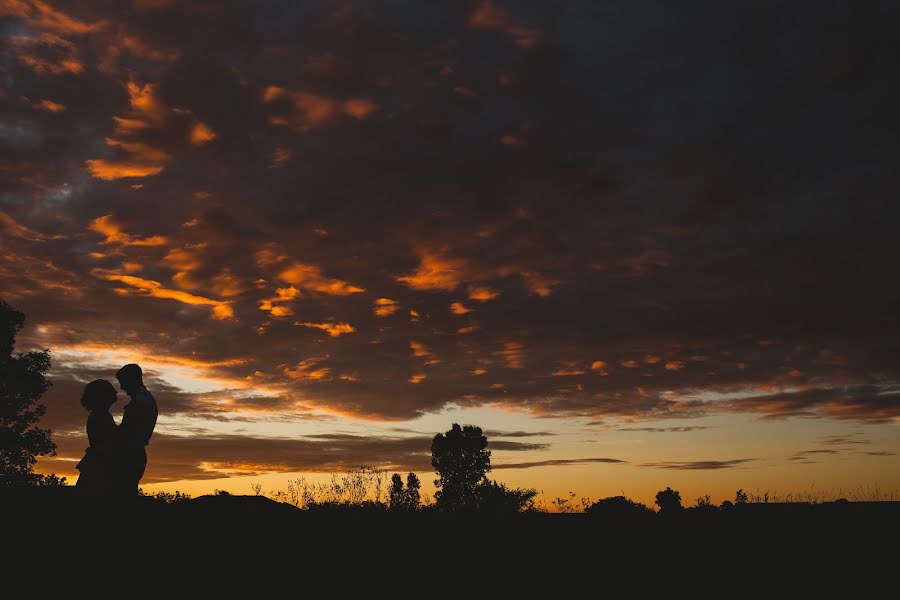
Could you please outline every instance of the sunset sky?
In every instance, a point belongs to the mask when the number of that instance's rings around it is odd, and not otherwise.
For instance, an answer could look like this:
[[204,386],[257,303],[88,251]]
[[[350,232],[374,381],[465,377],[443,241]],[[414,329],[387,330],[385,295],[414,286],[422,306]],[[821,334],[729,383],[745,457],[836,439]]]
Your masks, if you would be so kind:
[[[656,491],[670,485],[689,503],[702,494],[733,499],[735,489],[786,492],[872,488],[900,493],[900,243],[897,192],[900,181],[897,4],[877,2],[392,0],[348,1],[0,1],[0,297],[28,316],[17,349],[51,348],[53,388],[43,398],[59,455],[39,462],[39,470],[77,478],[75,466],[87,445],[81,388],[128,362],[140,363],[161,411],[142,486],[149,490],[249,492],[253,482],[272,492],[296,478],[366,465],[419,473],[431,492],[430,439],[456,422],[480,425],[488,435],[496,480],[558,496],[628,496],[649,503]],[[115,416],[128,400],[120,391]]]

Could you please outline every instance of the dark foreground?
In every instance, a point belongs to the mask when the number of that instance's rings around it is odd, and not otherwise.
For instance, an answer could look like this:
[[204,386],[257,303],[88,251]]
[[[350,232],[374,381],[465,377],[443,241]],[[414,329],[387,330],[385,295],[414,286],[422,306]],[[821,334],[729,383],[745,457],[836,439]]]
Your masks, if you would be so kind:
[[593,585],[596,592],[612,581],[627,582],[635,589],[665,588],[730,593],[722,584],[734,591],[779,586],[778,596],[790,590],[845,590],[854,597],[893,588],[900,546],[900,503],[746,504],[727,510],[688,510],[672,515],[589,515],[577,514],[451,515],[428,511],[409,513],[356,510],[302,510],[255,496],[207,496],[168,505],[145,497],[127,505],[87,501],[76,496],[73,489],[44,489],[1,494],[4,562],[13,569],[17,558],[33,564],[33,558],[79,570],[146,564],[162,576],[192,579],[212,568],[218,585],[226,578],[299,576],[308,583],[324,578],[339,588],[361,585],[368,577],[425,581],[486,581],[527,591],[531,585],[576,586]]

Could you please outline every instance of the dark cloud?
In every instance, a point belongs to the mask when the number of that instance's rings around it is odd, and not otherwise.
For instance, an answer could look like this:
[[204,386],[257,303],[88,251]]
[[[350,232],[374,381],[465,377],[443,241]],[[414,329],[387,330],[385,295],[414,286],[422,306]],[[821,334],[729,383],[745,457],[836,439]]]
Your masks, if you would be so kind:
[[860,432],[843,435],[822,436],[818,441],[820,444],[833,446],[854,445],[866,445],[871,443],[871,440],[860,437],[860,436],[864,435]]
[[517,438],[528,437],[546,437],[559,435],[557,433],[546,431],[537,431],[533,432],[523,431],[505,431],[485,430],[484,435],[490,439],[497,437]]
[[737,468],[741,468],[748,463],[758,460],[754,458],[747,458],[745,459],[719,460],[683,461],[673,461],[649,463],[645,463],[638,466],[649,468],[679,470],[715,470]]
[[562,459],[554,459],[539,461],[535,461],[511,463],[503,463],[491,465],[493,469],[520,469],[549,466],[559,466],[600,463],[609,464],[615,464],[624,463],[627,461],[611,458],[606,458],[596,457],[594,458]]
[[808,464],[815,462],[810,459],[820,455],[837,455],[843,453],[839,450],[831,449],[813,449],[811,450],[798,451],[786,459],[789,461],[796,461]]
[[[189,394],[158,373],[153,385],[168,413],[223,418],[236,409],[313,418],[317,409],[366,419],[403,420],[451,406],[500,406],[551,416],[644,420],[739,412],[769,418],[818,417],[882,424],[900,416],[900,333],[896,189],[897,74],[896,5],[842,1],[806,6],[767,2],[691,3],[502,2],[492,14],[483,2],[361,3],[141,3],[132,9],[112,11],[106,2],[11,3],[0,25],[13,42],[2,51],[0,239],[0,290],[30,318],[21,345],[94,352],[116,347],[190,361],[222,386],[215,394]],[[59,372],[48,418],[62,431],[79,425],[78,387],[103,369]]]
[[618,428],[617,431],[636,432],[649,432],[653,433],[672,432],[689,432],[716,428],[716,426],[682,426],[680,427],[626,427]]

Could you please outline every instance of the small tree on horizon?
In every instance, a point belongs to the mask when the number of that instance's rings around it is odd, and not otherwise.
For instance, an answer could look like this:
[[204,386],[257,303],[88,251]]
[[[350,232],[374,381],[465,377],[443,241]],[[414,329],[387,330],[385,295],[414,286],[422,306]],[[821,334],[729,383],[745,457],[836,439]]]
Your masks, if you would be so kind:
[[419,479],[414,473],[410,472],[407,477],[407,485],[406,494],[407,506],[412,510],[417,509],[420,503],[420,491],[421,483]]
[[20,485],[59,485],[65,483],[65,478],[46,476],[32,472],[38,456],[56,455],[56,448],[51,436],[51,430],[38,428],[36,424],[46,412],[46,407],[38,402],[50,385],[45,376],[51,365],[49,350],[13,354],[16,336],[23,326],[26,316],[0,299],[0,487]]
[[666,489],[657,493],[655,499],[655,504],[660,508],[660,514],[664,514],[664,515],[676,513],[683,509],[680,493],[668,487]]
[[486,474],[491,470],[490,459],[491,454],[487,447],[487,439],[479,427],[468,425],[462,427],[454,422],[451,429],[444,434],[436,434],[432,442],[432,465],[438,475],[434,483],[438,490],[435,494],[437,507],[443,510],[476,510],[480,504],[480,494],[479,485],[486,480]]
[[416,474],[409,472],[407,478],[406,488],[405,488],[400,474],[394,473],[391,478],[391,484],[389,488],[389,506],[391,510],[416,510],[420,502],[420,482]]

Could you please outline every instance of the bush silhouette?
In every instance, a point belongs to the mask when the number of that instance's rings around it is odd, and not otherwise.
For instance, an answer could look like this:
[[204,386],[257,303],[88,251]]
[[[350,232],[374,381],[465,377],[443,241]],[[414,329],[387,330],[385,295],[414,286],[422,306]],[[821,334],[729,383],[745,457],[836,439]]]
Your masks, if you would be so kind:
[[666,489],[661,491],[656,494],[655,503],[660,508],[660,514],[667,515],[677,513],[683,509],[680,494],[679,492],[668,487]]
[[534,508],[534,499],[538,492],[534,489],[508,488],[505,484],[484,479],[478,486],[479,503],[478,507],[481,511],[494,514],[515,513],[524,510],[530,510]]
[[25,316],[0,299],[0,487],[19,485],[57,485],[66,483],[64,478],[34,474],[33,469],[38,456],[55,455],[55,445],[52,440],[50,430],[34,427],[47,409],[37,402],[50,385],[45,376],[51,365],[49,350],[12,355],[16,336],[24,324]]
[[487,448],[488,443],[480,428],[468,425],[462,427],[454,423],[451,429],[444,434],[436,434],[432,442],[432,465],[439,477],[435,482],[437,507],[442,510],[476,510],[480,504],[479,485],[486,481],[486,474],[490,469],[490,452]]
[[640,503],[631,500],[624,496],[615,496],[606,498],[599,500],[585,509],[585,514],[598,517],[619,518],[625,519],[653,515],[653,511],[648,507]]

